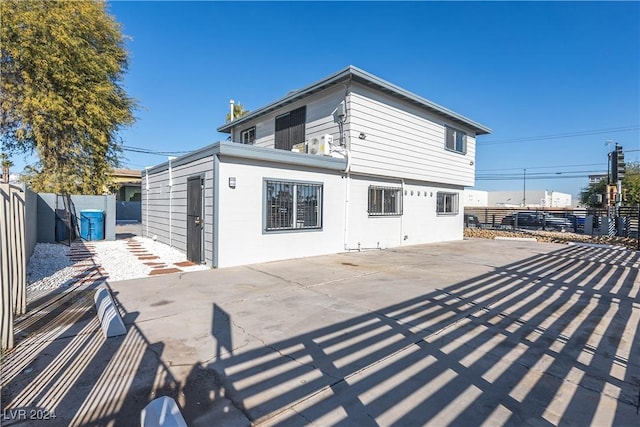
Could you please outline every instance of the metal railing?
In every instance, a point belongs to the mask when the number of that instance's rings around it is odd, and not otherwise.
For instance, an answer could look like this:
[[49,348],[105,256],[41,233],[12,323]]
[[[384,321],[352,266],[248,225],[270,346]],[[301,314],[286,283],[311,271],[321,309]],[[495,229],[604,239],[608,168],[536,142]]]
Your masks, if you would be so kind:
[[465,220],[465,227],[471,228],[498,229],[530,228],[547,229],[554,229],[553,225],[543,220],[534,226],[527,224],[517,224],[515,220],[518,216],[517,214],[526,212],[534,216],[539,216],[543,218],[564,218],[571,224],[570,231],[592,235],[602,235],[609,234],[638,240],[638,250],[640,250],[639,224],[640,220],[640,206],[624,206],[607,209],[583,208],[513,208],[491,207],[464,207]]

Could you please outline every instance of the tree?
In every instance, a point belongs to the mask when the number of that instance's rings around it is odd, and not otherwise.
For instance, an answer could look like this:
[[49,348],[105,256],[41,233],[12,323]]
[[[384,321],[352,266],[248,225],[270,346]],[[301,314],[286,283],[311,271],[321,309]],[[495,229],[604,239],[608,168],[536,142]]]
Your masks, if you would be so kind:
[[626,162],[625,174],[622,185],[624,196],[624,204],[629,205],[635,205],[640,204],[640,162]]
[[[244,109],[243,105],[241,103],[238,103],[234,104],[233,109],[234,120],[242,117],[248,114],[249,112],[250,111]],[[227,113],[226,117],[226,121],[229,122],[231,121],[231,114]]]
[[[623,204],[628,205],[635,205],[640,204],[640,163],[636,162],[626,162],[625,175],[622,182],[622,186],[624,197]],[[592,194],[602,194],[604,199],[607,189],[607,181],[605,177],[597,183],[582,189],[580,196],[581,203],[588,206],[595,207],[600,207],[601,204],[591,202],[590,199]]]
[[14,165],[13,163],[8,157],[6,153],[0,153],[0,165],[2,169],[2,178],[3,178],[2,182],[6,184],[7,183],[9,182],[10,170],[10,168]]
[[591,195],[602,195],[604,202],[607,189],[607,178],[603,178],[595,184],[592,184],[587,187],[583,188],[580,194],[580,201],[583,205],[591,207],[602,207],[602,202],[598,203],[594,203],[591,199]]
[[0,4],[2,23],[0,30],[0,70],[2,74],[1,115],[0,125],[2,147],[11,152],[35,152],[40,162],[28,168],[27,181],[37,191],[101,194],[110,181],[110,170],[117,166],[121,148],[118,133],[121,128],[132,123],[135,101],[128,97],[121,83],[128,64],[123,38],[119,25],[107,12],[105,2],[99,1],[74,2],[70,1],[20,0],[3,0]]

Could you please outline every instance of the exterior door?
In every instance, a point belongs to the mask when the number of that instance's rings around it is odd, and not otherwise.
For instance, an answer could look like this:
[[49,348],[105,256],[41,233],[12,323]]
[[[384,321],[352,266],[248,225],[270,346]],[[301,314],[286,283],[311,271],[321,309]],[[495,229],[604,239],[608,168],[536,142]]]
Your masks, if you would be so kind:
[[203,179],[200,177],[190,177],[187,182],[187,259],[195,263],[203,263],[202,254],[203,250],[202,239],[202,232],[204,225],[204,221],[202,197]]

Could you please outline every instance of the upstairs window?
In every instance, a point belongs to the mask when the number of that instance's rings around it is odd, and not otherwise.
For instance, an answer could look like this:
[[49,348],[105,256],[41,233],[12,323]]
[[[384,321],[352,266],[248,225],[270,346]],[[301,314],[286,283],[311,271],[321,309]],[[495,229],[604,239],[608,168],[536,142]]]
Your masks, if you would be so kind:
[[466,154],[466,133],[460,130],[450,127],[445,127],[445,149],[464,154]]
[[368,212],[370,216],[393,216],[402,215],[402,197],[401,188],[369,186],[368,203]]
[[453,193],[437,192],[437,214],[446,215],[453,215],[458,214],[458,193]]
[[251,145],[255,143],[255,139],[256,129],[254,125],[254,127],[241,131],[241,141],[243,144],[247,144]]
[[290,151],[294,145],[305,141],[306,107],[302,107],[275,118],[275,148],[278,149]]

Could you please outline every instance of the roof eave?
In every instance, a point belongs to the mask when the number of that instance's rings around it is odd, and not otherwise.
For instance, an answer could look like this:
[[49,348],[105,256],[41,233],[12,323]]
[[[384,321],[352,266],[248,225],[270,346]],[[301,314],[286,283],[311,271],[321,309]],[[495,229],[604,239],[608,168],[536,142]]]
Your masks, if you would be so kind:
[[404,100],[427,110],[435,114],[445,117],[455,122],[470,128],[478,135],[491,134],[491,129],[461,115],[375,76],[354,66],[350,66],[326,78],[294,92],[279,100],[252,112],[245,116],[219,127],[216,131],[224,133],[230,133],[232,128],[253,119],[273,111],[346,80],[352,79],[366,85]]

